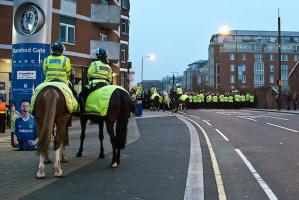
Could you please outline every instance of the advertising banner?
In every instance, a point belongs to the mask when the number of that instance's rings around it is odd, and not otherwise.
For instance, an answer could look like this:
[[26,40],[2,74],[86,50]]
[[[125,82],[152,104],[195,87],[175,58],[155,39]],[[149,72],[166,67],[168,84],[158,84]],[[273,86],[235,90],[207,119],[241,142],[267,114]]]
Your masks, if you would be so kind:
[[16,102],[16,109],[20,111],[20,104],[23,99],[30,100],[33,92],[37,85],[44,81],[44,76],[42,67],[44,58],[50,54],[52,14],[52,0],[14,0],[13,27],[12,57],[12,95],[11,99]]

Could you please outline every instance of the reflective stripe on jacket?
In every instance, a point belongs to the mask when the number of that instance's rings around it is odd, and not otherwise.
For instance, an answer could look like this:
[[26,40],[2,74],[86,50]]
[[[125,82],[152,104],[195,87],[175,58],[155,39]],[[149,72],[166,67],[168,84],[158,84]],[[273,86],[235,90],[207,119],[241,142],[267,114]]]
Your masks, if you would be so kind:
[[102,80],[107,82],[110,84],[112,81],[112,71],[111,67],[107,64],[104,63],[100,61],[95,61],[91,63],[89,69],[88,67],[87,78],[90,80],[88,81],[98,80]]
[[58,79],[66,83],[68,83],[69,78],[68,78],[71,74],[71,67],[69,58],[66,57],[62,55],[60,56],[53,56],[51,55],[44,59],[43,66],[43,70],[46,77],[44,82],[48,82],[54,79]]

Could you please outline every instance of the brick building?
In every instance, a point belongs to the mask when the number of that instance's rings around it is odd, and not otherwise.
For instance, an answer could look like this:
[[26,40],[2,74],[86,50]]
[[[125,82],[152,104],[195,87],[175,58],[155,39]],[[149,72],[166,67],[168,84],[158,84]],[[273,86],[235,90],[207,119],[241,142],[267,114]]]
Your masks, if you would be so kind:
[[[96,58],[95,54],[95,50],[100,47],[107,50],[113,71],[113,83],[127,87],[128,69],[129,64],[128,61],[129,57],[128,53],[129,43],[129,22],[130,0],[53,0],[52,21],[52,29],[51,40],[53,42],[59,39],[64,41],[66,45],[66,50],[64,54],[70,58],[72,66],[75,70],[78,79],[77,82],[85,84],[86,82],[83,75],[86,73],[90,63]],[[0,0],[0,80],[5,86],[5,91],[0,88],[0,92],[4,93],[8,96],[11,84],[9,79],[9,75],[11,71],[11,60],[13,13],[13,1]],[[132,74],[132,70],[129,72]]]
[[[235,88],[242,88],[251,89],[259,87],[271,87],[276,86],[276,82],[279,78],[278,51],[278,33],[274,31],[254,31],[234,30],[225,35],[219,33],[212,36],[210,41],[209,50],[209,85],[215,88],[220,89],[229,90]],[[292,70],[299,59],[299,32],[281,32],[281,72],[283,83],[283,91],[289,90],[288,75]]]

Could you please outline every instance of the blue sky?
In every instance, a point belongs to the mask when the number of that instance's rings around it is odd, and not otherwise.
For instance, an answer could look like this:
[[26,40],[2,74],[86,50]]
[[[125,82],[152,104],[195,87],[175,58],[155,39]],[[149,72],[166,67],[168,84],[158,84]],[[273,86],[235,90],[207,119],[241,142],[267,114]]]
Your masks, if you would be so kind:
[[277,9],[280,8],[281,23],[282,31],[299,31],[299,18],[298,14],[299,4],[298,0],[216,0],[205,1],[201,0],[131,0],[130,22],[130,54],[129,60],[132,61],[135,72],[135,84],[141,80],[141,61],[142,57],[153,53],[157,57],[155,61],[144,60],[144,80],[159,80],[164,76],[169,75],[173,72],[183,73],[189,63],[199,60],[208,59],[208,47],[211,36],[219,31],[220,27],[227,25],[233,30],[254,30],[277,31]]

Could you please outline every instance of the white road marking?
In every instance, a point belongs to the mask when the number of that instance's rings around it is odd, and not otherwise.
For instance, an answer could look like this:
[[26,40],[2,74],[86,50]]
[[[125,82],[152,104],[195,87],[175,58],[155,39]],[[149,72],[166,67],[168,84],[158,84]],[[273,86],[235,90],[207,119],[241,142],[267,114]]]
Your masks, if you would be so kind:
[[217,187],[219,200],[226,200],[226,194],[224,188],[224,186],[219,168],[215,153],[213,149],[212,145],[208,136],[206,132],[198,123],[193,120],[183,116],[181,116],[181,117],[186,119],[194,123],[202,132],[206,140],[210,155],[213,169],[214,171],[215,178]]
[[270,123],[266,123],[266,124],[276,127],[287,130],[294,132],[297,132],[295,133],[299,132],[299,131],[288,128],[274,124]]
[[229,141],[229,140],[222,132],[217,129],[214,129],[225,139],[223,140]]
[[263,117],[271,118],[276,119],[285,120],[285,121],[290,119],[276,117],[264,115]]
[[203,121],[210,126],[213,126],[207,121],[209,120],[201,120]]
[[239,149],[235,149],[235,150],[249,169],[250,171],[258,182],[259,184],[262,188],[270,200],[276,200],[278,199],[267,184],[261,177],[251,164],[244,155]]
[[170,114],[168,115],[148,115],[139,117],[135,117],[135,119],[142,119],[149,118],[162,117],[171,117],[176,115],[172,115]]
[[257,122],[258,121],[254,119],[241,116],[237,116],[238,118],[245,119]]
[[195,118],[200,119],[200,117],[193,115],[189,115]]
[[177,117],[181,120],[186,124],[189,129],[190,135],[190,157],[188,170],[188,174],[186,183],[186,187],[184,197],[185,200],[189,200],[196,199],[204,200],[204,184],[203,171],[202,154],[201,147],[198,134],[195,128],[190,122],[185,119],[181,117]]

